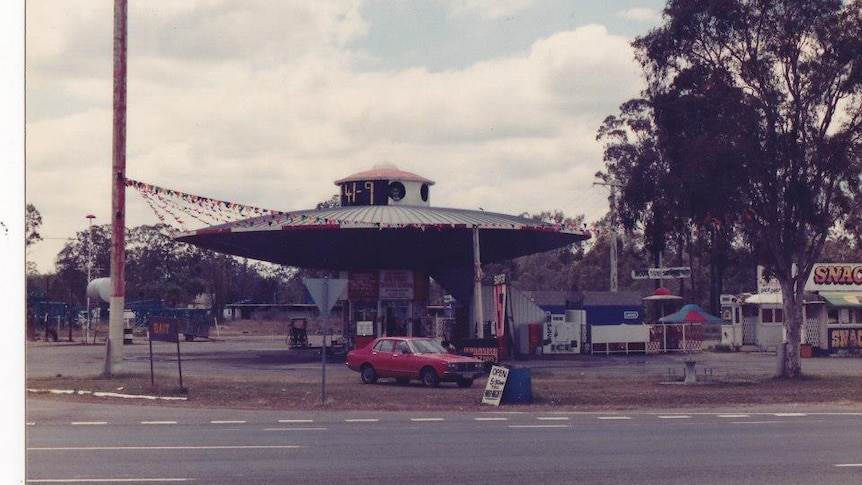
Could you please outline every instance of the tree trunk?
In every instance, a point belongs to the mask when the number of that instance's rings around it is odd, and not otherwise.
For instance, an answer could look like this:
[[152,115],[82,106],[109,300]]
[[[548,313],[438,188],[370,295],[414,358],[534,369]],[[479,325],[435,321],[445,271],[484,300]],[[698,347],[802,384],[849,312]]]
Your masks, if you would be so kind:
[[[783,301],[784,301],[783,307],[785,315],[786,342],[784,354],[783,373],[782,377],[791,378],[799,377],[802,373],[800,356],[801,334],[803,314],[803,296],[801,291],[797,293],[789,288],[788,285],[782,284]],[[791,286],[795,289],[795,283]]]

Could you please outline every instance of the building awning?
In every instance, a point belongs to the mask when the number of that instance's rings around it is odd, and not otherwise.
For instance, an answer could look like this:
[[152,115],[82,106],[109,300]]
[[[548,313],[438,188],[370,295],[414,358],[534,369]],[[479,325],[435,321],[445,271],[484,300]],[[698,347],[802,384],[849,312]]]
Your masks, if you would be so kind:
[[743,302],[745,304],[783,304],[783,297],[781,293],[758,293],[750,296],[746,298]]
[[862,292],[821,292],[820,296],[826,300],[827,304],[833,307],[848,308],[862,308]]

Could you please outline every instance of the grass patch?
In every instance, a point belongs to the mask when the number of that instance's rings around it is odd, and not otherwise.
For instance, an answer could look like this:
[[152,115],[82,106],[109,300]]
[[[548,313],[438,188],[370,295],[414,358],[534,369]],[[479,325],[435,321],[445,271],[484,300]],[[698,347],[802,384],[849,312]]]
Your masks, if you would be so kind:
[[[281,381],[253,380],[234,380],[219,378],[184,378],[184,388],[179,388],[176,376],[156,376],[155,384],[151,384],[149,375],[126,374],[114,376],[32,378],[26,381],[29,389],[57,389],[175,397],[187,397],[186,401],[134,401],[143,405],[198,407],[221,407],[241,409],[308,410],[326,409],[343,410],[460,410],[480,408],[485,379],[477,379],[472,388],[461,389],[449,383],[437,388],[426,388],[413,381],[405,386],[386,380],[374,385],[362,385],[354,375],[349,379],[334,379],[326,383],[326,403],[322,402],[321,382],[307,379],[286,379]],[[692,385],[663,382],[659,379],[638,377],[591,377],[574,375],[556,376],[540,373],[531,377],[533,403],[530,407],[542,408],[551,407],[561,410],[603,410],[655,408],[693,408],[709,406],[791,404],[862,404],[862,377],[806,376],[794,379],[750,378],[743,376]],[[87,395],[54,395],[29,393],[28,398],[65,399],[129,402],[125,400]]]

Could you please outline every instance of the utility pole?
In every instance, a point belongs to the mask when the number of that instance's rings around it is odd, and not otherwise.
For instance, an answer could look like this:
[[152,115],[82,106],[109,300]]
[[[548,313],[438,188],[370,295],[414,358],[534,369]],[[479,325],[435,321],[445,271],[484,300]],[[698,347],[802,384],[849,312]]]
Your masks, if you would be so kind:
[[610,182],[594,182],[594,185],[610,186],[610,194],[608,198],[610,209],[609,217],[610,231],[610,292],[617,292],[618,290],[617,239],[617,226],[615,206],[616,206],[616,188],[623,186],[620,183],[612,181]]
[[474,293],[473,298],[474,316],[476,327],[476,335],[480,340],[485,338],[484,332],[482,290],[482,276],[480,250],[479,229],[477,225],[473,227],[473,245],[474,267]]
[[88,292],[90,283],[92,280],[92,263],[93,241],[93,237],[92,228],[93,220],[96,216],[92,214],[88,214],[86,217],[88,220],[88,250],[87,273],[87,285],[85,289],[86,309],[86,316],[84,340],[85,343],[89,343],[91,324],[92,321],[91,316],[90,300]]
[[126,131],[126,91],[127,69],[127,0],[114,0],[114,19],[113,114],[112,167],[112,226],[110,318],[104,375],[116,375],[120,372],[123,358],[124,320],[124,303],[125,283],[124,279],[125,239],[125,203]]

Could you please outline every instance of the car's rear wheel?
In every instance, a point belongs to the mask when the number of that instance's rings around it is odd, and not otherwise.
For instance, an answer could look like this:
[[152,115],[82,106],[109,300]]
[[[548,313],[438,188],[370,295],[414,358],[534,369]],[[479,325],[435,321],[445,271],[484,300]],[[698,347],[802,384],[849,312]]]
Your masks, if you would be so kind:
[[473,379],[471,378],[462,378],[464,379],[459,379],[457,382],[458,387],[463,388],[467,388],[471,387],[473,383]]
[[439,378],[433,368],[428,367],[421,370],[420,378],[423,385],[430,387],[435,387],[439,386]]
[[362,383],[367,384],[373,384],[377,382],[378,378],[377,374],[373,367],[369,364],[365,364],[360,370],[360,374]]

